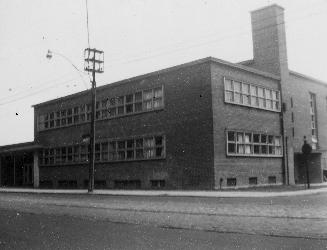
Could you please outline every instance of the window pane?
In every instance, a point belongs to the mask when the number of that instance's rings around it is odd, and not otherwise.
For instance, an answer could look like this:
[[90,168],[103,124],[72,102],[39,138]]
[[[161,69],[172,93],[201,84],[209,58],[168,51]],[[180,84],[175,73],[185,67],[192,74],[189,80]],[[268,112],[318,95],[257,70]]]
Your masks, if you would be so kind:
[[127,153],[127,159],[134,159],[134,150],[128,150]]
[[144,141],[144,147],[154,147],[154,139],[152,138],[145,138]]
[[253,134],[253,142],[255,143],[259,143],[260,141],[260,134]]
[[133,96],[131,93],[130,95],[126,95],[126,103],[132,103],[133,101]]
[[264,95],[264,91],[263,88],[259,87],[258,88],[258,97],[262,97],[263,99]]
[[152,109],[152,100],[144,102],[144,110],[148,110]]
[[144,157],[148,159],[151,158],[153,158],[155,154],[155,150],[151,148],[147,148],[149,149],[145,149],[144,152]]
[[251,97],[251,105],[257,107],[259,105],[258,98],[256,97]]
[[136,147],[143,147],[143,139],[137,139],[136,142]]
[[250,85],[248,84],[243,83],[242,88],[242,93],[246,94],[250,94]]
[[127,140],[127,148],[133,148],[134,146],[134,140]]
[[225,90],[228,90],[233,91],[232,81],[227,79],[225,79]]
[[245,154],[251,154],[251,146],[249,145],[244,145]]
[[228,143],[228,153],[235,153],[235,144],[233,143]]
[[262,133],[261,138],[261,143],[267,143],[267,135],[263,135]]
[[110,107],[111,106],[115,106],[116,104],[116,98],[111,98],[109,102]]
[[142,101],[142,92],[138,92],[136,93],[135,94],[135,101],[137,102],[138,101]]
[[253,148],[254,152],[252,153],[256,154],[259,154],[260,152],[260,146],[258,145],[254,145]]
[[234,102],[237,103],[241,103],[241,94],[235,92],[234,95]]
[[133,104],[130,104],[126,105],[126,113],[132,113],[133,111]]
[[156,157],[162,157],[163,155],[163,148],[161,147],[157,148],[156,149]]
[[152,90],[146,90],[148,91],[144,91],[143,94],[143,99],[146,100],[150,100],[151,99],[152,101],[153,95]]
[[238,144],[237,147],[237,153],[240,154],[244,154],[244,145],[240,144],[242,145]]
[[125,149],[125,141],[118,141],[118,149]]
[[117,110],[118,112],[118,114],[124,114],[124,107],[123,106],[119,106]]
[[233,141],[234,143],[235,139],[235,133],[233,132],[228,132],[228,141]]
[[163,94],[162,91],[162,87],[154,89],[154,98],[161,98]]
[[263,154],[267,154],[268,153],[267,146],[266,145],[262,145],[261,148],[261,153]]
[[244,105],[250,105],[250,96],[248,95],[242,95],[242,100]]
[[158,108],[162,106],[162,99],[161,98],[159,99],[155,99],[153,103],[154,108]]
[[229,102],[233,102],[233,92],[226,91],[225,94],[225,101]]
[[234,92],[241,92],[241,83],[237,81],[233,81],[234,85]]
[[123,105],[124,103],[124,96],[121,96],[117,98],[117,104],[119,105]]
[[244,142],[246,143],[250,143],[251,141],[251,134],[250,133],[246,133],[244,138]]
[[243,133],[237,133],[237,142],[239,143],[243,143]]
[[135,103],[135,112],[139,112],[142,111],[142,103]]
[[156,137],[155,140],[155,145],[158,146],[162,146],[163,142],[161,135],[160,137]]
[[251,95],[253,96],[257,96],[257,87],[255,86],[251,86]]

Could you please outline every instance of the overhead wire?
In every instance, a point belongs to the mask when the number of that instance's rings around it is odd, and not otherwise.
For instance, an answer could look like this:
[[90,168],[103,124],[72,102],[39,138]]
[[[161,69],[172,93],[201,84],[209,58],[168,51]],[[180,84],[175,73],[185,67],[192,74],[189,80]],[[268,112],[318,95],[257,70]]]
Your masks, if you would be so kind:
[[58,87],[58,85],[62,85],[67,83],[73,80],[74,80],[74,78],[63,82],[54,84],[51,85],[46,88],[41,89],[29,94],[23,96],[15,99],[3,102],[0,103],[0,106],[4,106],[3,105],[19,101],[23,99],[27,98],[36,94],[38,94],[46,90],[48,90],[52,88]]
[[[218,38],[214,40],[208,41],[190,46],[170,51],[166,51],[149,56],[138,58],[133,59],[126,61],[121,62],[121,64],[125,64],[133,62],[140,61],[155,57],[166,54],[171,54],[179,51],[188,50],[188,49],[196,47],[201,46],[215,42],[217,42],[231,38],[236,36],[237,35],[242,35],[246,33],[244,32],[237,32],[239,33],[228,36]],[[277,24],[276,24],[265,26],[255,31],[259,31],[270,27],[282,25],[282,24],[286,24],[286,21],[284,21]],[[311,16],[316,14],[320,14],[320,12],[315,12],[317,13],[311,13],[308,15],[303,16],[299,18],[293,19],[291,19],[293,23],[293,21],[305,19],[306,17]],[[267,47],[263,47],[263,49],[267,49],[272,47],[274,46],[265,46]],[[112,64],[108,67],[115,65],[116,64]],[[79,72],[81,71],[74,66]],[[1,106],[5,103],[0,103]],[[287,22],[290,23],[290,21]],[[45,90],[40,90],[43,91]]]
[[[220,43],[221,42],[228,39],[236,37],[236,35],[240,36],[241,35],[245,35],[249,34],[245,31],[241,32],[239,32],[236,34],[231,35],[227,36],[222,36],[218,38],[213,40],[200,43],[197,43],[193,45],[185,47],[167,51],[160,52],[152,55],[126,60],[119,63],[118,64],[128,64],[130,63],[144,60],[157,57],[163,55],[173,54],[177,52],[184,51],[192,48],[199,47],[216,42]],[[290,21],[287,22],[285,21],[279,23],[265,26],[255,30],[257,31],[257,32],[268,28],[285,24],[290,23]],[[314,13],[311,13],[308,15],[303,16],[299,18],[293,19],[291,19],[291,22],[302,20],[313,15],[324,13],[322,12],[318,12]],[[111,67],[115,65],[117,65],[114,63],[110,64],[106,67]],[[268,48],[270,47],[265,47]]]

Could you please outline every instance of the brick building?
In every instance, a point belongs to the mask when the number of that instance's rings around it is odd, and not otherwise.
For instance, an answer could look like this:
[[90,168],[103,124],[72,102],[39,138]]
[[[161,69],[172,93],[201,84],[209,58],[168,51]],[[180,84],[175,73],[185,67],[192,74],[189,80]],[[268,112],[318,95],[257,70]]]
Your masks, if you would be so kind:
[[[208,189],[261,185],[291,184],[304,182],[303,160],[300,153],[304,135],[314,148],[309,162],[312,182],[323,182],[323,171],[326,167],[327,133],[327,84],[292,71],[288,70],[283,9],[275,4],[252,12],[252,24],[254,56],[253,60],[239,63],[232,63],[210,57],[99,87],[97,91],[96,119],[95,188],[125,188]],[[82,140],[90,130],[91,95],[89,91],[83,91],[72,95],[34,105],[34,142],[0,147],[0,186],[31,185],[35,187],[72,188],[86,188],[88,183],[88,143]]]

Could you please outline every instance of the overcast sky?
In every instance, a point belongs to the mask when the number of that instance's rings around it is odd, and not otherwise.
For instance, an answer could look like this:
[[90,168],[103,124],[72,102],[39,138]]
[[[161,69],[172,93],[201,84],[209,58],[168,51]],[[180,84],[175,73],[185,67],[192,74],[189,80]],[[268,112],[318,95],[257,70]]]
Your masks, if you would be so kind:
[[[327,82],[327,69],[326,65],[327,51],[327,0],[279,0],[273,1],[259,0],[105,0],[88,0],[89,14],[90,46],[105,51],[105,73],[96,76],[98,86],[209,56],[233,62],[247,60],[253,58],[250,18],[249,11],[275,3],[285,8],[286,30],[289,68],[296,71],[322,80]],[[0,145],[24,142],[33,140],[34,113],[31,105],[84,90],[90,87],[88,76],[83,73],[83,51],[87,47],[86,4],[85,0],[0,0],[0,65],[1,73],[0,96]],[[62,55],[55,54],[51,60],[45,59],[48,48]],[[81,69],[81,74],[71,64]]]

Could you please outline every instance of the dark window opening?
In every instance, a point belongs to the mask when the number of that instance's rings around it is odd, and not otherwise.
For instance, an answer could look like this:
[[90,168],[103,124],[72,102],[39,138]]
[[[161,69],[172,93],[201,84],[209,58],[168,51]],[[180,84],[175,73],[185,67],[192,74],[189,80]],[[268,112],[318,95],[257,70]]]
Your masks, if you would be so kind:
[[114,183],[114,187],[118,189],[140,189],[141,187],[141,181],[139,180],[115,180]]
[[165,180],[150,180],[151,184],[151,187],[154,188],[164,188],[165,186]]
[[249,180],[249,185],[257,185],[257,177],[250,177]]
[[268,183],[271,184],[276,184],[276,176],[269,176],[268,179]]
[[236,182],[237,184],[236,179],[236,178],[227,178],[227,186],[236,186]]

